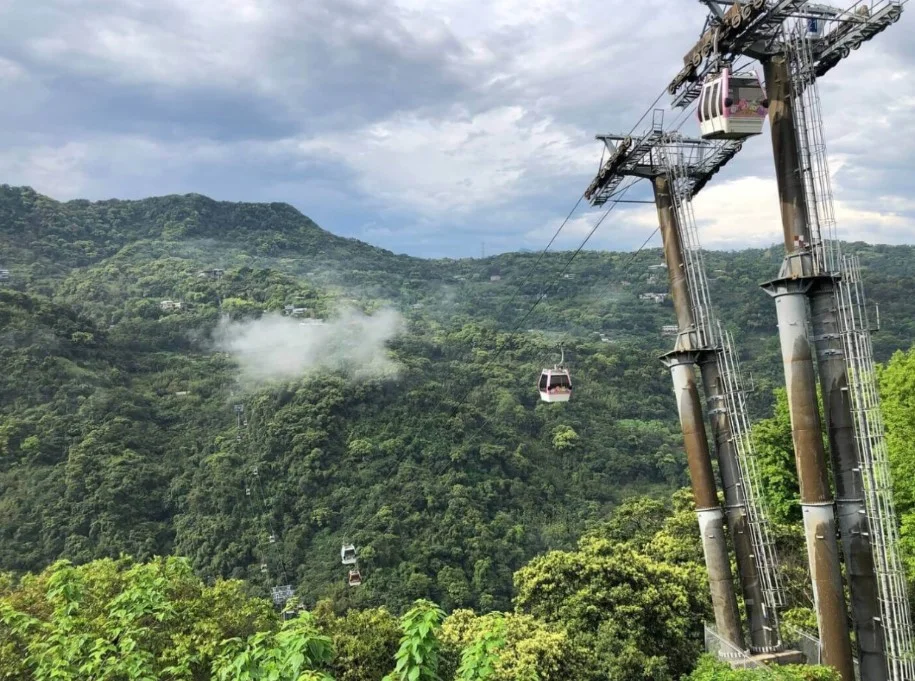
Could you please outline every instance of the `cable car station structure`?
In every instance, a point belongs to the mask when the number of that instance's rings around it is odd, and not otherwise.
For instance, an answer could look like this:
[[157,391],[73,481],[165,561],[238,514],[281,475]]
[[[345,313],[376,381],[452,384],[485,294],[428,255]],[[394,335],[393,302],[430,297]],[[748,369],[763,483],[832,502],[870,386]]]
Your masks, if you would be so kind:
[[[594,207],[614,200],[625,178],[643,178],[652,183],[678,329],[674,349],[661,359],[671,370],[708,573],[717,631],[732,645],[769,661],[797,660],[782,641],[778,613],[784,602],[749,430],[745,393],[732,339],[721,327],[711,302],[691,200],[752,136],[759,134],[768,114],[786,254],[778,276],[762,286],[775,300],[810,571],[823,662],[838,669],[844,681],[854,681],[855,670],[841,565],[844,560],[861,681],[915,680],[911,618],[902,571],[884,435],[859,266],[855,258],[839,254],[816,79],[900,18],[904,2],[859,0],[846,9],[796,0],[700,0],[709,10],[700,39],[684,56],[684,66],[668,86],[674,108],[686,109],[695,102],[701,137],[696,140],[665,129],[657,111],[649,131],[640,135],[599,135],[610,154],[584,195]],[[726,507],[719,505],[695,369],[699,367]],[[725,523],[734,549],[739,582],[747,616],[748,641],[744,637],[725,534]],[[832,495],[817,400],[817,374],[822,394],[836,499]],[[762,65],[766,83],[737,63],[757,59]]]

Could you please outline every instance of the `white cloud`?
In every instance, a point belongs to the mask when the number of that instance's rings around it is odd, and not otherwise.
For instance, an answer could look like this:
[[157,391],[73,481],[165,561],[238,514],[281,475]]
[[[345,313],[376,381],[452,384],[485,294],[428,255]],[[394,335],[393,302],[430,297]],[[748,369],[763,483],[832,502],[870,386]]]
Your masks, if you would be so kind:
[[235,321],[223,317],[214,333],[213,341],[216,348],[229,354],[238,362],[241,382],[253,386],[274,381],[293,380],[327,371],[338,371],[355,380],[380,377],[396,378],[399,366],[389,355],[387,344],[403,331],[403,319],[396,310],[383,309],[371,316],[352,310],[343,310],[326,322],[312,324],[274,313],[255,319]]
[[87,188],[88,178],[85,166],[90,149],[85,143],[73,142],[54,147],[48,146],[19,147],[0,151],[0,177],[16,178],[16,182],[23,183],[47,192],[55,197],[60,197],[65,199],[78,197]]
[[[154,191],[171,193],[180,189],[174,182],[179,181],[188,166],[214,166],[228,158],[245,154],[245,145],[220,145],[208,140],[185,140],[169,143],[142,136],[118,135],[100,135],[86,140],[56,144],[31,144],[29,139],[18,141],[0,150],[0,177],[13,178],[57,199],[66,200],[77,198],[110,198],[115,191],[120,195],[145,196]],[[135,194],[128,190],[128,186],[135,186]]]
[[[751,176],[737,180],[707,187],[693,203],[701,242],[704,248],[730,250],[749,246],[764,247],[783,241],[776,182],[772,179]],[[837,199],[834,204],[837,233],[840,239],[885,243],[901,243],[915,234],[915,215],[906,216],[899,211],[901,204],[895,209],[857,209]],[[911,209],[913,202],[907,201],[903,205]],[[880,200],[873,205],[881,205]]]
[[359,187],[389,205],[429,215],[458,212],[468,214],[493,205],[509,203],[526,195],[542,192],[548,178],[570,173],[585,173],[594,167],[591,155],[594,145],[580,141],[587,138],[582,132],[548,119],[533,117],[520,107],[503,107],[472,115],[458,108],[449,119],[432,119],[411,115],[400,115],[351,134],[334,135],[302,141],[298,146],[302,154],[329,157],[344,163],[356,173]]
[[50,2],[42,15],[46,22],[39,31],[33,19],[23,23],[30,30],[24,39],[25,46],[32,56],[46,63],[63,64],[76,71],[107,76],[121,82],[170,85],[207,84],[234,82],[255,77],[259,73],[257,46],[263,30],[264,14],[255,4],[241,0],[215,3],[204,0],[191,3],[161,0],[155,6],[134,2],[112,2],[98,0],[85,4]]
[[26,75],[25,70],[18,64],[11,60],[0,57],[0,84],[13,83],[22,80]]

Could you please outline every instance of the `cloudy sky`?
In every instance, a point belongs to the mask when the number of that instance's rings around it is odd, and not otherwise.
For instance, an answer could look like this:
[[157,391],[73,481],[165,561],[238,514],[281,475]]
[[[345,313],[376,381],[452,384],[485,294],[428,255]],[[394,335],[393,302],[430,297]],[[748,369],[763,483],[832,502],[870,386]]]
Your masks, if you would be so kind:
[[[333,232],[413,255],[456,257],[504,251],[542,248],[595,173],[602,153],[595,132],[627,132],[674,75],[700,30],[705,13],[697,0],[177,0],[0,0],[0,182],[30,186],[55,198],[131,198],[193,191],[224,200],[288,202]],[[856,52],[820,82],[841,235],[882,243],[915,242],[915,115],[915,45],[905,45],[915,23],[912,9],[895,26]],[[767,136],[753,140],[695,201],[704,244],[717,249],[780,242],[771,150]],[[595,248],[626,249],[638,246],[656,225],[650,207],[631,205],[616,210],[588,245]],[[576,247],[600,214],[581,209],[556,243],[559,248]]]

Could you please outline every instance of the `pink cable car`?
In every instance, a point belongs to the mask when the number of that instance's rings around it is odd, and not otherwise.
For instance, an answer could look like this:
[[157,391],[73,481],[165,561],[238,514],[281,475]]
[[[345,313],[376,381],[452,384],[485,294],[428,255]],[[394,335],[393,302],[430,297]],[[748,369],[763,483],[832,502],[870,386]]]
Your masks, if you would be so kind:
[[722,139],[741,140],[751,136],[761,134],[769,104],[765,90],[757,73],[753,72],[743,72],[731,73],[730,68],[723,68],[717,73],[709,75],[703,84],[698,103],[698,114],[701,136],[706,139]]
[[541,400],[545,402],[566,402],[570,400],[572,387],[569,372],[563,367],[564,359],[564,351],[559,365],[555,365],[553,369],[544,369],[541,374],[538,385]]

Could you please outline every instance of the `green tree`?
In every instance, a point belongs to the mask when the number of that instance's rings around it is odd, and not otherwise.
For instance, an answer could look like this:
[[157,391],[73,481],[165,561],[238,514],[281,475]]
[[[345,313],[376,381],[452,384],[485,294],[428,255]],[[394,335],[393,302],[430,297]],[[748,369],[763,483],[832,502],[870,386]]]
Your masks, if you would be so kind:
[[401,619],[403,634],[395,656],[396,662],[394,672],[385,678],[400,681],[439,681],[438,669],[440,645],[439,632],[445,613],[436,605],[426,600],[418,600],[411,609],[406,612]]
[[474,639],[470,644],[463,648],[461,655],[461,659],[456,678],[462,681],[484,681],[493,676],[496,670],[496,664],[501,660],[501,652],[506,643],[506,634],[505,619],[499,614],[493,614],[488,624]]
[[442,642],[460,651],[460,663],[455,678],[459,681],[487,680],[492,681],[524,681],[535,679],[542,681],[559,681],[575,678],[586,678],[590,674],[588,653],[561,627],[549,625],[531,616],[517,613],[490,613],[478,617],[470,610],[457,610],[445,620],[442,631]]
[[329,664],[334,654],[331,639],[318,631],[311,613],[303,612],[283,622],[279,631],[258,632],[245,639],[235,638],[222,642],[223,649],[212,665],[214,677],[222,681],[314,681],[321,680],[332,681],[333,677],[319,670]]
[[710,615],[706,584],[695,570],[659,562],[628,547],[616,545],[604,539],[585,538],[575,552],[554,551],[535,559],[515,574],[517,608],[549,623],[564,626],[577,642],[596,652],[594,678],[674,680],[690,670],[702,647],[699,634],[706,617]]
[[76,567],[62,560],[35,577],[0,580],[0,677],[12,679],[46,678],[111,680],[168,678],[194,680],[210,678],[210,665],[220,654],[220,641],[271,629],[276,620],[269,602],[248,597],[241,582],[219,582],[208,588],[194,576],[187,561],[173,557],[139,564],[125,557],[116,561],[107,559]]
[[771,418],[760,420],[753,425],[751,434],[760,464],[760,470],[767,503],[773,520],[784,523],[795,523],[800,521],[799,486],[794,457],[794,451],[786,392],[782,387],[775,391],[776,400],[774,414]]
[[569,426],[565,425],[559,425],[553,431],[553,437],[552,441],[554,449],[559,452],[574,449],[579,437],[575,430]]
[[894,498],[899,512],[904,515],[915,509],[915,347],[905,352],[896,352],[879,374],[880,391],[882,407],[887,433],[887,439],[893,483]]
[[331,673],[337,681],[378,681],[393,670],[401,632],[398,620],[384,608],[375,608],[363,610],[347,610],[344,615],[338,616],[333,613],[331,600],[319,602],[312,612],[321,630],[330,636],[335,654],[328,666]]

